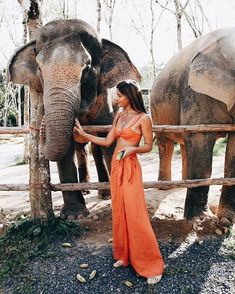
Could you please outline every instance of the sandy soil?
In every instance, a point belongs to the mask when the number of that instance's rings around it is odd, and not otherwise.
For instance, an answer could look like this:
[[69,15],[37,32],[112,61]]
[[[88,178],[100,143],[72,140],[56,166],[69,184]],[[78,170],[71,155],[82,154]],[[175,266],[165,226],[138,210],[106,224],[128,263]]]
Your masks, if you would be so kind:
[[[183,212],[186,189],[178,189],[169,190],[147,189],[145,192],[147,205],[151,216],[154,216],[153,224],[159,238],[168,239],[175,238],[179,235],[187,235],[191,229],[191,225],[183,220]],[[28,165],[16,165],[16,158],[22,155],[23,151],[23,137],[17,137],[9,135],[0,137],[0,184],[7,184],[28,183]],[[111,236],[111,213],[110,200],[101,200],[97,198],[97,191],[91,191],[91,194],[85,196],[88,209],[90,210],[90,216],[79,220],[82,224],[91,228],[93,232],[88,241],[98,243]],[[13,219],[17,216],[30,212],[30,205],[28,197],[28,192],[6,192],[0,191],[0,211],[9,219]],[[143,172],[143,180],[146,181],[156,180],[158,172],[158,154],[154,153],[139,156]],[[213,172],[212,177],[223,177],[224,156],[215,156],[213,160]],[[221,186],[211,186],[209,197],[209,204],[212,209],[218,205]],[[174,155],[172,167],[173,180],[181,180],[181,159],[179,155]],[[54,210],[58,213],[63,202],[61,192],[52,192]],[[58,183],[59,181],[55,163],[51,162],[50,165],[52,183]],[[89,159],[90,165],[91,181],[97,181],[96,172],[92,155]],[[175,234],[180,229],[181,233]]]

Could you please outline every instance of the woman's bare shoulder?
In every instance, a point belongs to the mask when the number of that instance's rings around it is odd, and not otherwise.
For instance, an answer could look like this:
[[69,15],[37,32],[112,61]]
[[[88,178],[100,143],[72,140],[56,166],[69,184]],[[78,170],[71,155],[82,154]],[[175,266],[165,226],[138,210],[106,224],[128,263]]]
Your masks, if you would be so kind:
[[149,122],[147,123],[151,122],[151,118],[150,117],[147,113],[143,113],[143,114],[140,119],[140,122],[144,122],[146,123]]
[[117,112],[114,117],[113,122],[114,126],[121,115],[121,112]]

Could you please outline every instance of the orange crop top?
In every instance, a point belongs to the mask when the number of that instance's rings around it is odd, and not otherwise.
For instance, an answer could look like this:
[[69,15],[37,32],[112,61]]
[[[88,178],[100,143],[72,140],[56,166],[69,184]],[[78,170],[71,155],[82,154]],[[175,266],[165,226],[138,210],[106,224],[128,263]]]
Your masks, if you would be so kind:
[[[144,113],[142,113],[136,117],[129,125],[128,127],[125,127],[120,130],[117,129],[117,127],[115,127],[115,134],[117,138],[121,137],[125,139],[130,140],[137,141],[137,142],[141,139],[142,135],[143,134],[140,134],[131,129],[133,125],[137,122]],[[120,115],[119,116],[117,120],[119,119]],[[116,123],[117,125],[117,121]]]

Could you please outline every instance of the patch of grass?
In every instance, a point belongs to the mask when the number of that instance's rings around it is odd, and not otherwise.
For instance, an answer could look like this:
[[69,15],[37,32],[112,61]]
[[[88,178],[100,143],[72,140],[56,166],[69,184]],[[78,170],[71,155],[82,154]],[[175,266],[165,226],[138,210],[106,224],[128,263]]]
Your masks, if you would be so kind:
[[27,162],[25,161],[23,156],[21,155],[20,155],[16,157],[15,160],[15,164],[16,166],[23,165],[27,164]]
[[30,276],[23,276],[22,279],[24,282],[22,285],[18,285],[18,286],[14,288],[13,293],[22,294],[28,294],[33,293],[33,289],[32,288],[35,282],[36,283],[38,280],[34,278],[33,278]]
[[217,140],[214,146],[213,151],[213,155],[215,156],[219,156],[224,154],[225,152],[225,150],[227,142],[227,137],[223,138],[221,138]]
[[223,242],[224,247],[227,249],[226,255],[230,258],[234,260],[235,260],[235,225],[231,226],[229,232],[228,237],[225,238]]
[[180,155],[181,153],[181,151],[180,144],[174,143],[174,154]]
[[[40,220],[33,220],[26,218],[11,226],[1,238],[0,236],[0,287],[1,287],[5,279],[12,274],[20,270],[30,259],[47,253],[46,251],[47,247],[52,241],[62,237],[70,237],[80,236],[83,232],[83,230],[78,223],[64,220],[60,218],[52,218],[47,222]],[[54,257],[48,255],[47,258]],[[34,281],[30,281],[31,285]]]

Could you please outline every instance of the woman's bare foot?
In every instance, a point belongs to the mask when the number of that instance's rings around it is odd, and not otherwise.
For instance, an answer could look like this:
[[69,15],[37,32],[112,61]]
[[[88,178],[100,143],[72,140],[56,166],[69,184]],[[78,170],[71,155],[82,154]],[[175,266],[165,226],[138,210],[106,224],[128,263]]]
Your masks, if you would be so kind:
[[151,277],[150,276],[147,280],[147,283],[150,284],[155,284],[159,282],[161,280],[162,276],[163,275],[159,275]]
[[118,260],[112,265],[117,268],[118,267],[119,267],[123,265],[123,261],[122,260]]

